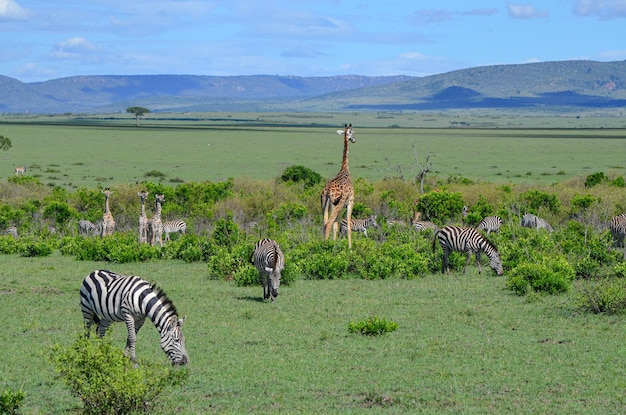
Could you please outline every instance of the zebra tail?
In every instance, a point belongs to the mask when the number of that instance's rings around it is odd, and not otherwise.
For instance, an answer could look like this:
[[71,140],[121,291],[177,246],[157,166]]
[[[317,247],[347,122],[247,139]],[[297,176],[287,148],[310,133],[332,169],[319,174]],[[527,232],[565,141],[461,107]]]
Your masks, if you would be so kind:
[[436,249],[436,243],[438,239],[438,235],[441,231],[441,229],[439,229],[435,231],[432,244],[432,252],[435,253]]

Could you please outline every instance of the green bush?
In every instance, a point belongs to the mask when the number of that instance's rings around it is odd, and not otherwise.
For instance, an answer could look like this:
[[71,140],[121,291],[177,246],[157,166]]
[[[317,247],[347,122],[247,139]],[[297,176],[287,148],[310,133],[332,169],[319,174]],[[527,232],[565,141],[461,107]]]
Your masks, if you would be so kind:
[[25,398],[25,394],[22,390],[14,391],[7,389],[0,395],[0,414],[5,415],[13,415],[19,413],[19,407],[24,399]]
[[519,295],[524,295],[533,292],[542,292],[550,294],[560,293],[569,290],[571,282],[575,275],[573,267],[563,258],[545,258],[540,262],[522,263],[512,269],[507,278],[507,287]]
[[66,349],[56,344],[50,354],[50,359],[66,385],[74,395],[82,400],[85,414],[94,415],[113,415],[150,412],[165,387],[182,383],[188,376],[187,368],[173,368],[168,366],[148,364],[142,361],[136,368],[120,349],[115,348],[106,335],[103,339],[93,336],[80,335],[73,345]]
[[422,213],[424,217],[439,223],[445,223],[460,215],[463,209],[464,204],[461,193],[445,191],[434,191],[421,195],[416,207],[418,211]]
[[294,183],[303,183],[305,189],[312,187],[320,183],[322,178],[321,175],[310,169],[304,166],[295,165],[286,168],[282,174],[280,178],[283,182]]
[[592,280],[581,282],[579,289],[579,304],[582,309],[595,313],[620,314],[626,312],[626,280],[622,278],[604,278],[597,280]]
[[353,321],[348,324],[348,331],[351,333],[355,333],[363,335],[374,336],[382,335],[394,331],[398,328],[398,324],[392,321],[387,321],[386,319],[375,316],[373,316],[361,321]]
[[597,172],[587,176],[584,183],[585,187],[589,188],[599,184],[609,179],[606,176],[603,172]]
[[28,238],[20,239],[17,245],[17,251],[21,257],[41,257],[50,255],[57,247],[57,243],[52,241],[48,241],[44,239],[37,239],[30,237]]

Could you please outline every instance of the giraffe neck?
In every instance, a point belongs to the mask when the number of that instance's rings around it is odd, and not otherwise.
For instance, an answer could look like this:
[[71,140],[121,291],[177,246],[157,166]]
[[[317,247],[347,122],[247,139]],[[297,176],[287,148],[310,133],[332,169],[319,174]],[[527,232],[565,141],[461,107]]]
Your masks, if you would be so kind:
[[349,144],[348,139],[348,133],[346,128],[346,132],[344,134],[344,144],[343,157],[342,161],[341,170],[348,170],[348,148]]
[[145,208],[145,200],[143,197],[141,200],[141,217],[146,217]]
[[107,195],[105,198],[105,214],[110,214],[109,205],[109,199]]
[[158,218],[160,221],[161,213],[161,203],[157,201],[156,204],[155,212],[153,218]]

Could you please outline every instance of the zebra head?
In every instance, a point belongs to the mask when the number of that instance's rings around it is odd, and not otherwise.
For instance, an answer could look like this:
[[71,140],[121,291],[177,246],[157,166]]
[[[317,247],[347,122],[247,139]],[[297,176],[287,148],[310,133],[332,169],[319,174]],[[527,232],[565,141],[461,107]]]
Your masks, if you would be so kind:
[[181,327],[185,319],[178,319],[174,315],[166,324],[161,333],[161,339],[160,343],[161,347],[168,357],[173,365],[186,365],[188,362],[188,357],[185,345],[185,341],[181,329]]
[[348,125],[347,123],[344,130],[337,130],[338,135],[342,135],[348,139],[351,143],[355,143],[356,139],[353,132],[352,124]]
[[265,271],[269,274],[269,287],[271,294],[271,298],[272,302],[278,295],[279,291],[281,276],[281,269],[275,265],[274,268],[270,267],[265,267]]
[[490,266],[497,274],[499,276],[503,275],[503,268],[501,260],[499,254],[494,254],[490,259]]

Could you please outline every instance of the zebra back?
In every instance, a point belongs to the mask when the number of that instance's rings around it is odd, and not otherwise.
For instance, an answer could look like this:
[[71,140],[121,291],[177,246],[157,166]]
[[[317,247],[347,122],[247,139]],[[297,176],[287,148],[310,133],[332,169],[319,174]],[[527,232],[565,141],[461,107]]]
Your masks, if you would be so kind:
[[131,360],[135,361],[135,351],[136,335],[147,317],[151,320],[159,332],[161,339],[161,347],[173,364],[186,364],[188,359],[183,335],[180,329],[184,319],[179,320],[177,310],[172,302],[163,291],[138,276],[126,276],[105,270],[95,270],[84,279],[80,289],[81,309],[87,331],[93,323],[98,323],[97,332],[102,337],[111,323],[125,321],[128,328],[127,353],[130,352]]
[[16,239],[18,238],[18,232],[17,227],[13,226],[10,226],[4,230],[4,234],[7,235],[9,235]]
[[171,220],[162,223],[163,227],[163,233],[165,233],[165,239],[168,240],[170,239],[169,234],[174,233],[185,234],[187,229],[187,225],[185,221],[181,220]]
[[521,226],[536,229],[545,229],[549,232],[553,232],[554,230],[552,226],[544,219],[530,213],[523,214],[521,221]]
[[419,231],[427,230],[428,229],[432,229],[436,232],[439,228],[434,222],[430,221],[413,221],[411,226],[412,226],[414,230]]
[[285,260],[284,255],[278,243],[274,240],[267,238],[263,238],[256,243],[251,259],[251,261],[259,272],[261,281],[264,291],[264,299],[271,298],[272,302],[276,296],[277,298],[280,284],[281,273],[284,268]]
[[498,232],[502,224],[502,220],[499,216],[495,215],[496,216],[488,216],[483,219],[476,227],[478,230],[482,230],[487,232],[488,235],[491,232]]

